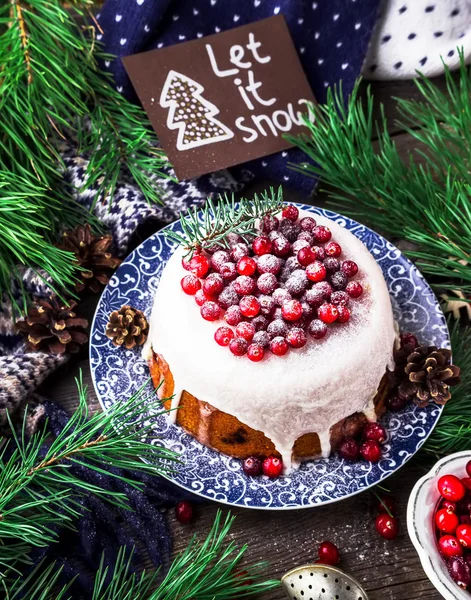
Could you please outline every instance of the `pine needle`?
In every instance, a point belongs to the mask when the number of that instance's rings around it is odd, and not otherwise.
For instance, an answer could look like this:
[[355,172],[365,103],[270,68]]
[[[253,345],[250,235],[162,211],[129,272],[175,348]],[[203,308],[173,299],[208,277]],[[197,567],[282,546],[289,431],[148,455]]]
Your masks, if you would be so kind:
[[[305,120],[310,133],[300,138],[289,138],[313,161],[292,166],[303,174],[320,176],[335,204],[335,208],[388,234],[411,242],[413,247],[405,252],[415,260],[423,273],[435,277],[432,283],[437,290],[457,289],[466,294],[471,293],[471,269],[466,265],[471,255],[471,177],[469,167],[469,156],[471,148],[471,107],[469,101],[471,89],[470,72],[460,51],[461,64],[458,83],[445,65],[446,92],[441,92],[434,81],[421,76],[416,82],[422,101],[398,100],[398,107],[406,129],[425,149],[412,151],[404,161],[388,131],[382,105],[379,120],[375,121],[373,96],[368,88],[365,100],[360,98],[358,82],[346,104],[337,88],[329,91],[326,104],[310,107],[315,116],[315,123]],[[378,142],[371,141],[375,135]]]

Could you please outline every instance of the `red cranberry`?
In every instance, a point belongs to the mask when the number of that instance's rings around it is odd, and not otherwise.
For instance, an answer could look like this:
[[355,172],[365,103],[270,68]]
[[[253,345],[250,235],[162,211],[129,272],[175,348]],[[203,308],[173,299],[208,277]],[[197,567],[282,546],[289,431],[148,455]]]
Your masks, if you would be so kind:
[[257,286],[260,291],[264,294],[271,294],[277,287],[278,281],[275,275],[271,273],[263,273],[257,280]]
[[447,564],[450,575],[453,580],[460,588],[465,589],[471,584],[471,571],[469,563],[467,560],[468,556],[464,558],[458,556],[452,557],[449,559]]
[[233,284],[235,291],[240,295],[248,295],[252,294],[255,290],[256,284],[255,280],[250,277],[245,275],[240,275],[242,276],[237,277]]
[[212,255],[211,260],[211,265],[213,269],[220,273],[222,265],[230,261],[230,256],[228,252],[224,250],[218,250]]
[[348,277],[352,277],[357,274],[358,270],[358,266],[355,262],[350,260],[347,260],[342,262],[341,267],[343,273]]
[[333,257],[338,258],[340,255],[342,251],[341,246],[337,243],[333,241],[329,241],[324,247],[325,254],[330,257]]
[[377,509],[378,513],[389,513],[393,514],[396,510],[396,503],[394,499],[390,496],[382,496],[377,505]]
[[314,262],[314,261],[316,257],[315,253],[309,246],[307,247],[301,248],[297,254],[297,259],[299,263],[303,266],[307,266]]
[[183,500],[176,505],[175,510],[175,515],[177,520],[182,524],[186,524],[190,523],[193,517],[193,508],[191,503],[187,500]]
[[341,458],[352,462],[358,460],[360,453],[360,445],[355,439],[350,437],[346,437],[341,443],[338,449],[338,452]]
[[390,516],[386,513],[382,513],[377,516],[375,522],[375,526],[377,533],[385,539],[392,540],[396,538],[398,534],[398,522],[396,518]]
[[440,551],[444,557],[449,558],[463,555],[463,548],[460,544],[457,538],[451,535],[444,535],[439,539],[438,544]]
[[288,332],[286,338],[289,345],[294,348],[301,348],[306,344],[307,340],[306,335],[303,329],[295,327]]
[[285,337],[287,333],[288,329],[286,324],[283,320],[279,319],[274,319],[268,326],[267,331],[269,335],[273,338],[278,336]]
[[201,306],[200,311],[201,315],[205,320],[210,321],[216,321],[220,316],[220,308],[218,304],[211,301],[207,301]]
[[343,272],[339,271],[338,271],[334,273],[333,273],[330,278],[330,282],[334,290],[343,290],[347,287],[348,280],[346,276]]
[[282,462],[281,458],[278,458],[274,456],[268,456],[263,462],[263,474],[271,478],[276,478],[281,474],[282,470]]
[[286,237],[291,244],[296,241],[297,237],[301,230],[299,224],[288,219],[285,218],[280,221],[280,233]]
[[249,254],[249,248],[247,244],[243,243],[239,242],[241,243],[237,243],[232,247],[231,252],[231,257],[233,261],[237,263],[242,257],[250,255]]
[[257,264],[254,259],[248,256],[244,256],[238,261],[237,266],[237,272],[241,275],[246,276],[250,276],[254,274],[257,268]]
[[242,319],[243,317],[241,312],[239,306],[230,306],[226,311],[224,317],[225,320],[229,325],[234,326],[238,324]]
[[206,301],[210,299],[208,296],[207,297],[202,289],[200,289],[196,292],[195,296],[195,300],[198,306],[202,306]]
[[363,288],[360,283],[353,281],[352,281],[348,283],[346,287],[346,291],[349,295],[349,296],[353,298],[357,298],[361,296],[363,292]]
[[190,259],[188,259],[184,257],[183,259],[182,257],[182,263],[181,261],[182,266],[185,270],[190,271]]
[[217,273],[212,273],[203,281],[203,290],[206,294],[211,296],[215,296],[219,294],[223,291],[224,287],[224,281],[221,275]]
[[316,260],[323,261],[325,258],[325,252],[323,247],[319,246],[313,246],[312,249],[316,256]]
[[370,423],[367,423],[364,427],[363,431],[363,435],[366,440],[373,440],[377,442],[382,443],[385,441],[387,436],[385,428],[381,424],[374,422]]
[[457,526],[456,530],[455,535],[461,545],[466,548],[471,548],[471,525],[466,523],[462,523]]
[[303,301],[301,302],[303,313],[303,317],[308,321],[313,315],[314,310],[313,309],[307,302]]
[[441,504],[440,506],[450,512],[456,512],[457,510],[457,508],[456,503],[448,500],[442,500]]
[[326,275],[326,269],[323,263],[316,260],[307,266],[306,271],[306,275],[309,280],[315,282],[319,282],[325,279]]
[[272,297],[268,295],[262,294],[257,298],[260,304],[260,312],[264,315],[268,316],[272,314],[275,308],[275,303]]
[[[262,330],[266,330],[268,326],[269,322],[267,318],[261,315],[259,315],[254,318],[251,321],[255,328],[257,332]],[[261,303],[261,308],[262,306],[262,301]],[[260,302],[260,297],[259,300]]]
[[281,235],[277,235],[277,236],[273,241],[273,253],[278,257],[282,257],[287,256],[291,249],[291,245],[286,237]]
[[450,534],[454,534],[459,524],[459,520],[456,514],[446,509],[439,509],[435,515],[435,523],[438,529],[442,532]]
[[297,300],[294,299],[284,303],[282,307],[282,315],[285,320],[290,321],[295,321],[299,319],[302,315],[302,307],[301,303]]
[[314,307],[319,307],[323,303],[325,299],[322,290],[315,289],[314,285],[313,288],[307,290],[304,295],[303,298],[307,303]]
[[415,349],[418,345],[418,341],[416,337],[411,333],[401,333],[400,336],[400,341],[401,347],[405,346],[406,345],[411,346]]
[[458,502],[464,498],[466,491],[465,487],[457,476],[450,474],[441,476],[437,483],[438,489],[443,498],[454,502]]
[[331,285],[326,281],[320,281],[322,282],[314,283],[311,289],[322,293],[325,300],[329,300],[333,291]]
[[239,301],[239,297],[235,290],[232,286],[228,286],[219,294],[218,299],[219,304],[222,308],[227,309],[232,306],[238,305]]
[[270,338],[269,334],[265,331],[261,330],[263,331],[257,331],[254,336],[253,339],[253,343],[261,346],[264,348],[268,346],[270,342]]
[[338,306],[337,307],[338,313],[337,322],[339,323],[343,323],[347,322],[350,318],[351,314],[350,310],[344,305],[340,305]]
[[205,276],[209,270],[210,266],[210,261],[204,254],[199,254],[192,257],[189,262],[189,267],[190,272],[200,278]]
[[188,274],[182,278],[181,283],[182,290],[189,295],[195,295],[197,291],[201,289],[201,283],[196,276],[192,274]]
[[318,550],[319,562],[323,564],[334,566],[339,563],[340,559],[339,551],[337,547],[333,543],[328,541],[323,541],[320,545]]
[[324,243],[328,242],[331,238],[332,235],[330,230],[327,226],[317,225],[312,231],[315,240],[320,243]]
[[337,272],[340,268],[340,264],[337,258],[333,257],[328,257],[328,256],[324,259],[323,263],[327,271],[332,274],[333,273]]
[[257,298],[254,296],[248,295],[250,296],[245,296],[240,300],[239,305],[242,314],[247,317],[255,317],[260,311],[260,304]]
[[294,222],[298,219],[299,213],[299,211],[295,206],[291,205],[287,205],[283,208],[282,213],[282,218],[289,219],[289,220]]
[[320,339],[324,338],[327,333],[327,327],[325,323],[318,319],[313,319],[309,325],[308,330],[311,336],[316,339]]
[[465,486],[468,491],[471,491],[471,477],[464,477],[466,478],[461,478],[461,480],[464,486]]
[[381,448],[378,442],[373,440],[367,440],[361,445],[360,452],[364,459],[370,462],[377,462],[380,460],[382,453]]
[[465,468],[468,476],[471,477],[471,460],[466,463],[466,467]]
[[286,354],[289,348],[285,338],[280,336],[275,336],[271,341],[269,346],[272,353],[278,356],[281,356]]
[[258,457],[252,456],[248,456],[243,462],[243,470],[246,475],[252,477],[260,475],[262,471],[262,461]]
[[237,325],[235,331],[237,336],[246,340],[250,342],[253,338],[255,334],[255,328],[253,323],[243,321]]
[[257,269],[260,274],[269,273],[274,274],[274,275],[278,274],[281,268],[281,259],[272,254],[266,254],[259,257],[257,263]]
[[227,282],[234,280],[237,276],[237,271],[236,266],[234,263],[230,262],[226,262],[221,266],[219,271],[224,280]]
[[325,323],[329,324],[334,322],[338,317],[339,313],[338,308],[334,304],[324,303],[319,307],[318,311],[318,315],[319,319]]
[[214,302],[207,300],[200,309],[201,316],[207,321],[217,321],[221,312],[219,305]]
[[315,228],[317,223],[313,217],[307,216],[309,217],[303,217],[300,221],[299,223],[302,230],[310,232]]
[[228,346],[230,342],[234,337],[234,331],[228,327],[222,326],[224,327],[219,327],[216,331],[214,335],[215,340],[219,345],[224,346]]
[[248,348],[247,353],[249,359],[254,362],[258,362],[262,360],[264,356],[264,347],[256,343],[251,343]]
[[406,405],[407,403],[407,399],[402,398],[398,395],[395,395],[388,398],[387,401],[388,408],[393,412],[398,412],[402,410]]
[[302,294],[306,289],[309,284],[305,271],[301,269],[297,269],[290,275],[285,284],[286,290],[294,296],[298,296]]
[[236,356],[242,356],[247,352],[248,344],[246,340],[242,338],[235,338],[230,342],[229,347],[230,351]]
[[252,244],[252,248],[255,254],[259,256],[270,253],[272,249],[272,243],[268,237],[264,236],[259,236],[254,239]]
[[265,215],[262,220],[261,227],[262,232],[267,234],[278,229],[279,225],[279,221],[277,217],[273,215]]
[[332,291],[331,299],[331,303],[337,306],[342,305],[347,306],[350,300],[349,296],[346,292],[338,290],[333,292]]

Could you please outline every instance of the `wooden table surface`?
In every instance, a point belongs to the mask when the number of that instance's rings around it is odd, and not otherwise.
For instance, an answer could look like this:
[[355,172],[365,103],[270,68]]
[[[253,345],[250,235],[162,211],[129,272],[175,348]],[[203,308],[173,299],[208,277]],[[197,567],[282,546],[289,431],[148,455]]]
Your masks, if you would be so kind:
[[[396,541],[387,541],[377,535],[374,528],[375,499],[372,493],[367,491],[348,499],[330,505],[307,509],[282,511],[258,511],[234,507],[231,512],[237,516],[231,535],[240,545],[248,543],[247,561],[268,560],[269,564],[264,573],[267,578],[278,578],[291,568],[314,561],[318,544],[324,540],[329,540],[337,544],[341,552],[341,567],[361,582],[371,600],[435,600],[442,598],[426,577],[406,531],[406,509],[408,497],[414,484],[428,469],[430,461],[420,453],[386,482],[397,500],[401,531]],[[43,395],[59,402],[71,411],[76,404],[75,378],[82,369],[84,381],[89,387],[89,402],[92,410],[100,410],[91,379],[88,359],[85,353],[53,374],[42,385],[40,391]],[[392,121],[396,115],[392,96],[418,97],[414,85],[411,81],[399,83],[377,83],[372,86],[375,98],[383,103],[390,119],[390,130],[403,154],[414,148],[414,140]],[[205,502],[197,507],[197,517],[190,526],[181,526],[170,514],[174,535],[174,552],[182,550],[194,533],[205,537],[211,526],[216,512],[222,506],[213,502]],[[302,198],[292,191],[286,190],[285,198],[315,204],[324,204],[326,194],[317,194],[311,199]],[[282,600],[285,596],[281,588],[260,596],[260,600]],[[136,237],[135,245],[156,229],[150,225]],[[86,308],[90,320],[96,303],[95,299],[88,301]],[[230,509],[222,507],[224,514]]]

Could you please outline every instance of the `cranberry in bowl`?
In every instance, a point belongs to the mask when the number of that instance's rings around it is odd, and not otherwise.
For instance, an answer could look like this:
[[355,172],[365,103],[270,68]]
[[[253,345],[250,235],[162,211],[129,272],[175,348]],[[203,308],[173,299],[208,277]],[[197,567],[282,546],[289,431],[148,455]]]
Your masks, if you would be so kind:
[[471,600],[471,548],[468,544],[467,534],[471,527],[471,491],[467,485],[471,470],[471,450],[450,455],[438,461],[432,469],[415,484],[410,496],[407,509],[407,525],[409,536],[419,555],[423,569],[433,585],[446,600]]

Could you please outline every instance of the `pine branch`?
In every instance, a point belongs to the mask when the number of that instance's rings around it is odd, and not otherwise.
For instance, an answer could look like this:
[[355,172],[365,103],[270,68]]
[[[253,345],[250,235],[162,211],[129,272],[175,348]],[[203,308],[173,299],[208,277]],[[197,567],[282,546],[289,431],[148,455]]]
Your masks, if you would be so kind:
[[279,581],[271,580],[260,583],[260,570],[264,567],[263,563],[242,567],[241,562],[247,549],[246,544],[240,548],[233,542],[226,542],[234,517],[228,515],[222,524],[222,513],[218,512],[212,529],[205,541],[199,543],[195,537],[186,548],[173,562],[165,578],[154,593],[148,600],[225,600],[231,598],[244,598],[273,589],[279,585]]
[[[471,254],[470,198],[471,192],[471,178],[468,165],[470,144],[471,112],[469,104],[470,75],[462,57],[459,85],[454,84],[452,74],[445,67],[448,90],[446,94],[439,92],[434,82],[422,77],[417,84],[424,102],[398,101],[401,114],[408,119],[410,134],[425,146],[424,150],[412,151],[404,162],[393,140],[389,135],[384,114],[376,123],[373,112],[373,97],[368,89],[365,101],[359,98],[359,83],[346,104],[338,90],[330,91],[325,105],[312,107],[316,123],[311,123],[306,119],[309,135],[296,139],[289,138],[314,161],[293,167],[307,175],[317,175],[330,187],[329,192],[335,203],[336,208],[393,236],[403,238],[415,244],[416,249],[407,251],[408,255],[417,261],[425,275],[440,276],[440,283],[433,282],[437,289],[458,289],[466,293],[471,293],[471,270],[457,261],[468,261]],[[379,140],[374,144],[372,138],[375,133]]]
[[[159,180],[169,177],[163,169],[169,164],[160,149],[144,112],[129,102],[115,90],[110,75],[99,70],[96,58],[103,55],[95,39],[95,26],[81,26],[89,13],[90,0],[76,0],[66,10],[59,0],[11,0],[0,4],[0,172],[2,181],[8,182],[8,193],[0,192],[1,231],[11,232],[8,238],[0,237],[0,294],[9,293],[16,309],[24,312],[28,298],[21,285],[21,272],[17,264],[29,265],[44,276],[59,293],[62,287],[72,296],[75,267],[70,254],[65,255],[52,248],[61,230],[93,219],[75,200],[73,190],[64,180],[63,172],[65,168],[59,149],[64,139],[70,146],[78,136],[81,144],[80,150],[90,158],[82,191],[95,191],[94,201],[111,201],[118,181],[124,175],[132,177],[149,201],[159,201]],[[21,198],[24,211],[39,215],[38,223],[31,217],[25,220],[21,235],[16,235],[19,214],[12,209],[13,197]],[[12,274],[17,286],[13,292],[8,284],[7,273]],[[43,246],[46,252],[44,258],[39,251]]]
[[[70,464],[78,464],[99,472],[118,477],[105,468],[110,465],[116,468],[158,474],[167,471],[176,456],[165,448],[151,444],[146,440],[152,427],[148,419],[148,411],[163,412],[161,402],[154,396],[147,398],[142,389],[126,401],[117,404],[104,413],[98,413],[89,418],[86,400],[86,389],[78,380],[79,406],[61,433],[44,449],[48,439],[47,427],[27,440],[25,432],[26,417],[19,435],[12,429],[13,439],[5,445],[0,456],[0,540],[20,541],[33,546],[44,546],[56,540],[56,534],[51,527],[57,523],[69,523],[79,516],[81,508],[76,501],[78,494],[94,494],[122,508],[127,508],[127,499],[123,493],[103,489],[76,477],[69,469]],[[129,485],[138,488],[143,487],[131,478],[119,476]]]
[[453,363],[459,366],[461,370],[461,384],[453,388],[452,398],[445,406],[441,417],[437,425],[423,447],[424,451],[437,457],[445,456],[451,453],[469,449],[471,437],[471,406],[470,402],[471,394],[471,328],[461,328],[458,320],[451,326],[451,344],[453,352]]
[[257,234],[259,230],[259,222],[265,215],[273,215],[281,210],[283,203],[283,192],[280,186],[276,192],[271,187],[269,192],[265,191],[259,196],[255,194],[252,200],[242,198],[236,201],[235,196],[219,195],[216,204],[210,197],[202,208],[191,207],[180,219],[182,234],[169,230],[165,230],[165,235],[187,249],[188,253],[192,253],[197,249],[205,249],[216,246],[223,248],[229,248],[228,234],[236,234],[246,241]]

